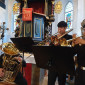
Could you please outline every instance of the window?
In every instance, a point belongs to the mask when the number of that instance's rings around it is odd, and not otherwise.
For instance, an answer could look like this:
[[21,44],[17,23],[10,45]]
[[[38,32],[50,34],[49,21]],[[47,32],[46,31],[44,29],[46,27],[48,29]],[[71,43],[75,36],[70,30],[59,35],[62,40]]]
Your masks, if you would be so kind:
[[69,1],[65,8],[65,20],[67,23],[67,29],[71,29],[72,27],[73,15],[73,4],[70,2]]

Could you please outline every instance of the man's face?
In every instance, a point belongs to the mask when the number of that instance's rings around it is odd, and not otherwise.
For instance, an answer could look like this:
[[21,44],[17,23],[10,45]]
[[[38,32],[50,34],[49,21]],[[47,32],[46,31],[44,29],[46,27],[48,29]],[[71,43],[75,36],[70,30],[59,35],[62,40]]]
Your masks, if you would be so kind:
[[58,33],[63,34],[65,33],[66,27],[58,27]]

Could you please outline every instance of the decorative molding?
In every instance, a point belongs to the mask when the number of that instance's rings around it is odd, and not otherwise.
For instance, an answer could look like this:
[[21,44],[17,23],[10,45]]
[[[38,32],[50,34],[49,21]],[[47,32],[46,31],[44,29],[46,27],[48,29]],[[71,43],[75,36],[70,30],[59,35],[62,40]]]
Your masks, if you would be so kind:
[[63,2],[59,1],[55,4],[55,10],[54,8],[55,12],[56,13],[60,13],[62,9],[62,3]]
[[15,3],[13,6],[13,14],[17,14],[19,12],[20,8],[20,3]]

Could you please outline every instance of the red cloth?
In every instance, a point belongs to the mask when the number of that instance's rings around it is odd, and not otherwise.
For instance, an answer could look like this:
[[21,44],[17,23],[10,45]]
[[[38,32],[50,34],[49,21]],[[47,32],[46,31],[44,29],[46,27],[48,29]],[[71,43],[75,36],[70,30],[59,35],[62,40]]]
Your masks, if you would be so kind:
[[27,81],[28,85],[31,85],[31,80],[32,68],[32,64],[28,63],[27,63],[25,68],[24,69],[24,74],[25,78]]
[[44,14],[45,3],[44,2],[40,3],[42,2],[33,2],[27,6],[31,7],[29,8],[33,8],[33,12],[35,12],[39,13]]
[[32,21],[32,13],[33,9],[31,8],[23,8],[22,11],[22,20],[25,21]]

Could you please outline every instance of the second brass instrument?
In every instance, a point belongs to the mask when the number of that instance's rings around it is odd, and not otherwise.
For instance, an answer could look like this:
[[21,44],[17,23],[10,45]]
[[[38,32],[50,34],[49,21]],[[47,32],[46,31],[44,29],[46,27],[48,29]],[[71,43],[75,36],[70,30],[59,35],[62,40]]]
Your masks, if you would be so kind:
[[19,57],[20,55],[19,54],[19,50],[15,47],[13,43],[3,43],[2,47],[2,51],[5,53],[1,55],[3,56],[1,56],[3,59],[3,63],[2,64],[4,71],[4,76],[1,78],[0,79],[6,82],[11,82],[9,83],[14,82],[15,79],[17,75],[21,68],[22,64],[22,62],[19,62],[19,61],[15,59],[15,57]]
[[78,38],[85,36],[85,35],[80,35],[82,36],[79,36],[75,38],[68,40],[67,41],[67,46],[74,46],[74,43],[71,43]]
[[17,49],[13,43],[7,42],[9,43],[3,43],[2,46],[2,51],[6,54],[11,55],[15,55],[19,54],[19,50]]

